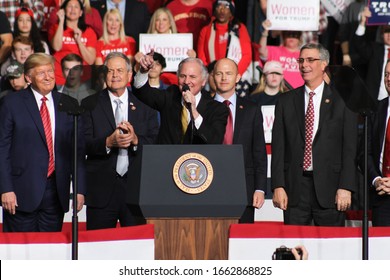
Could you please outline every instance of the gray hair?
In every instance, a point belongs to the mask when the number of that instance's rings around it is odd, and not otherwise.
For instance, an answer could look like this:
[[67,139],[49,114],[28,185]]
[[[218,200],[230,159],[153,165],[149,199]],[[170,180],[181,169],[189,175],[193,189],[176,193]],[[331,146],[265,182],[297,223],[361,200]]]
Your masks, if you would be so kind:
[[204,64],[202,60],[198,58],[189,57],[184,59],[179,63],[178,68],[177,75],[179,76],[181,72],[182,68],[182,67],[185,63],[194,62],[198,64],[201,68],[201,71],[202,79],[205,80],[208,78],[208,71]]
[[310,43],[303,45],[300,50],[300,52],[301,54],[303,50],[308,49],[315,49],[319,51],[319,58],[324,61],[328,64],[329,64],[330,59],[330,55],[328,50],[322,45],[318,43]]
[[124,59],[126,63],[126,67],[128,72],[131,72],[132,70],[132,65],[130,59],[124,54],[120,52],[110,52],[105,59],[104,64],[105,67],[107,67],[108,61],[111,59],[119,57],[120,58]]

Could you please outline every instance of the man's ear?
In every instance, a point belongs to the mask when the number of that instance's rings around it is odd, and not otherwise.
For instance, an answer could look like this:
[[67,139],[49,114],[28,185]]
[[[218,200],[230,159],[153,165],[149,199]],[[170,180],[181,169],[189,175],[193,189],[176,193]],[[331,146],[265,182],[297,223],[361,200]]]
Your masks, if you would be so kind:
[[31,84],[32,80],[31,82],[31,77],[27,74],[24,75],[25,81],[29,84]]
[[240,81],[241,77],[241,75],[239,74],[237,74],[236,79],[236,83],[238,83]]

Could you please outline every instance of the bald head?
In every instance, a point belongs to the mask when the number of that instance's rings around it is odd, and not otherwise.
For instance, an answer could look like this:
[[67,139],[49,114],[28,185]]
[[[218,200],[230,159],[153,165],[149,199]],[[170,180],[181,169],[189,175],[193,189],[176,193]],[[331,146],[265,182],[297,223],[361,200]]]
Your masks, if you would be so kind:
[[215,63],[214,69],[214,73],[217,68],[218,67],[222,67],[222,66],[226,67],[230,67],[238,73],[238,65],[231,59],[227,58],[223,58],[219,60]]
[[232,60],[228,58],[224,58],[217,61],[215,65],[213,73],[214,79],[216,85],[217,93],[227,99],[235,93],[235,89],[236,83],[240,80],[241,76],[238,72],[238,67],[236,63]]

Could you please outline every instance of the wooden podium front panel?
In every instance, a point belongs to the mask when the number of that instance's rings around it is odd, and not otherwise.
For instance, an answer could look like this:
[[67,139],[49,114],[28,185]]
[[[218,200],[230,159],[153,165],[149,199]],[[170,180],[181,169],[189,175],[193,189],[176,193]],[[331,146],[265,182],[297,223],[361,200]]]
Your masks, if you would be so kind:
[[228,235],[230,225],[238,223],[238,219],[221,218],[213,219],[206,218],[190,219],[183,218],[179,219],[165,218],[157,218],[153,219],[147,219],[147,224],[154,224],[155,232],[155,260],[228,260]]

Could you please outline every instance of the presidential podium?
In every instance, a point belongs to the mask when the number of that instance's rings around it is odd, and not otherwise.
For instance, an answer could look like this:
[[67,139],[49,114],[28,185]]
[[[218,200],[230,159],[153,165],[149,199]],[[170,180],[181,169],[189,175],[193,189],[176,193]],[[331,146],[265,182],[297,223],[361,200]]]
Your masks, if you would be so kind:
[[147,224],[154,224],[155,232],[155,259],[159,260],[228,259],[228,231],[231,224],[235,224],[244,211],[247,204],[247,198],[242,145],[145,145],[130,168],[129,179],[130,185],[126,200],[131,210],[146,218]]

